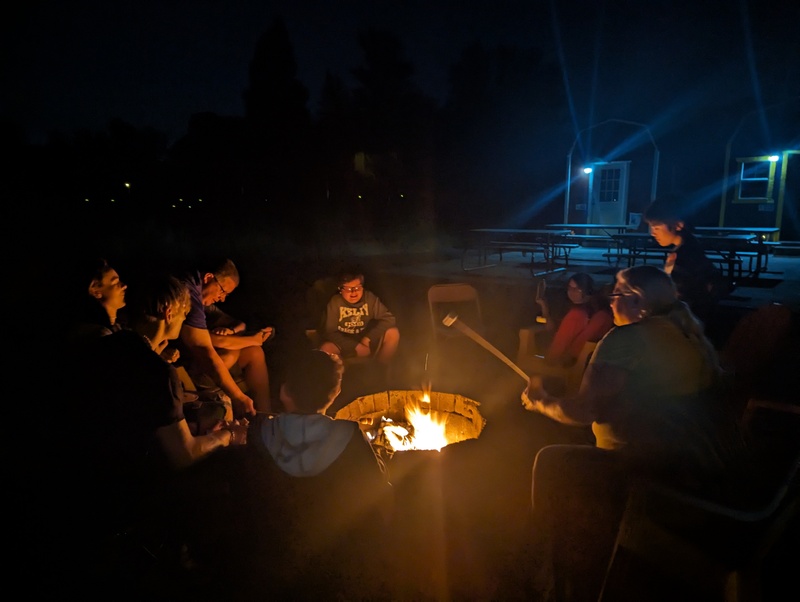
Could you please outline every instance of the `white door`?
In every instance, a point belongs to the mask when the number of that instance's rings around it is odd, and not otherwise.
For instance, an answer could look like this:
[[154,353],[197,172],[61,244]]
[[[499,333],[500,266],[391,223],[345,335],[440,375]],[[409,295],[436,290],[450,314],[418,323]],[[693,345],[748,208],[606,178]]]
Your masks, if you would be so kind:
[[602,224],[627,224],[627,205],[629,166],[630,161],[621,161],[595,165],[590,179],[588,222]]

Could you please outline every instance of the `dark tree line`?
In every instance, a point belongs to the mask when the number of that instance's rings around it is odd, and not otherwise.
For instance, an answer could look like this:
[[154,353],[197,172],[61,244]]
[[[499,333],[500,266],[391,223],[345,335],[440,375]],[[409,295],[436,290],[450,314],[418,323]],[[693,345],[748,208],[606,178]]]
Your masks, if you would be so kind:
[[282,20],[277,18],[258,40],[250,66],[248,87],[243,92],[243,118],[204,113],[193,115],[183,137],[170,146],[162,133],[113,120],[105,132],[54,133],[44,146],[27,146],[7,130],[7,144],[20,143],[17,155],[24,165],[16,181],[18,194],[59,214],[142,215],[228,224],[267,225],[293,233],[308,232],[308,222],[327,222],[330,236],[361,237],[377,230],[390,235],[432,227],[455,228],[492,219],[530,196],[542,180],[541,147],[561,103],[558,79],[537,50],[469,47],[450,73],[451,96],[441,106],[413,84],[414,66],[407,60],[401,41],[390,31],[370,29],[358,34],[364,62],[352,70],[356,84],[350,89],[338,75],[328,72],[314,115],[309,106],[309,91],[299,80],[291,41]]

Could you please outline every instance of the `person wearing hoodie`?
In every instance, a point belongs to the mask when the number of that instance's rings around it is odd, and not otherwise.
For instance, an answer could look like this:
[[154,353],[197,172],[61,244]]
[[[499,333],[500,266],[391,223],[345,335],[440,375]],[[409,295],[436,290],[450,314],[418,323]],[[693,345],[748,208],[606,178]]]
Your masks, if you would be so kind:
[[[244,554],[243,563],[252,563],[252,570],[236,571],[249,577],[249,594],[308,598],[322,596],[330,598],[339,593],[341,599],[372,599],[385,595],[393,495],[386,468],[357,422],[333,419],[325,413],[340,392],[344,368],[340,356],[315,349],[301,349],[287,364],[285,380],[279,391],[285,412],[278,414],[259,414],[252,425],[248,440],[249,468],[244,482],[249,491],[247,498],[252,500],[249,530],[252,548]],[[375,596],[364,596],[370,590]]]
[[326,307],[322,329],[323,343],[319,346],[322,350],[345,358],[358,357],[372,357],[382,364],[388,365],[396,353],[399,344],[400,334],[394,315],[378,296],[364,286],[364,274],[354,269],[348,269],[339,273],[338,279],[337,293],[332,295]]

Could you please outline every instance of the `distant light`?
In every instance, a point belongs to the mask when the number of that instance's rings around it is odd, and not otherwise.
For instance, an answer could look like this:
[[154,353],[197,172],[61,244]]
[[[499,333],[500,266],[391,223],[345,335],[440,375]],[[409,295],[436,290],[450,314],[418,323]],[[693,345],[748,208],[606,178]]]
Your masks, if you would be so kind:
[[772,155],[768,157],[768,160],[771,162],[776,162],[779,160],[779,156],[777,155]]
[[126,188],[130,188],[131,186],[132,185],[128,182],[125,182],[124,185]]
[[583,171],[585,174],[589,174],[592,173],[593,169],[592,167],[585,167],[583,170]]

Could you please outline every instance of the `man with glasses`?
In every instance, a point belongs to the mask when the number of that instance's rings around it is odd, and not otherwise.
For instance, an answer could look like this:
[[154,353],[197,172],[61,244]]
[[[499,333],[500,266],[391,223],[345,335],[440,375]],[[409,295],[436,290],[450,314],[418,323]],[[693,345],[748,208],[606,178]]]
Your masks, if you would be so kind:
[[373,357],[382,364],[388,365],[397,350],[400,336],[395,317],[377,295],[364,288],[364,274],[349,269],[338,276],[338,293],[333,295],[329,301],[325,311],[321,350],[338,355],[344,358],[355,357]]
[[[271,411],[269,375],[262,344],[273,335],[274,329],[269,327],[248,333],[246,324],[222,311],[217,304],[223,302],[239,286],[240,278],[238,270],[231,259],[225,259],[208,272],[196,271],[187,275],[184,279],[190,291],[191,308],[181,330],[180,340],[184,349],[181,354],[188,362],[187,370],[193,378],[201,381],[205,375],[231,399],[236,417]],[[233,366],[240,367],[249,395],[242,390],[231,373]]]

